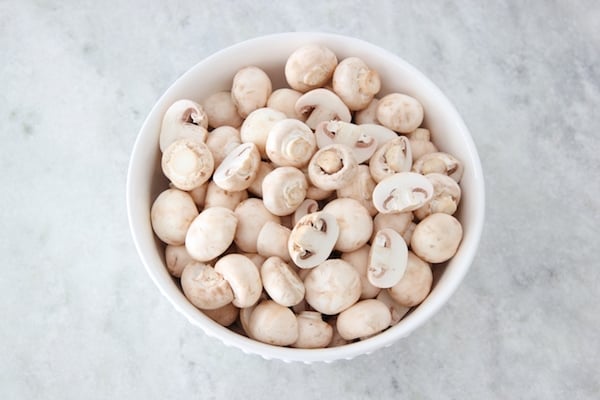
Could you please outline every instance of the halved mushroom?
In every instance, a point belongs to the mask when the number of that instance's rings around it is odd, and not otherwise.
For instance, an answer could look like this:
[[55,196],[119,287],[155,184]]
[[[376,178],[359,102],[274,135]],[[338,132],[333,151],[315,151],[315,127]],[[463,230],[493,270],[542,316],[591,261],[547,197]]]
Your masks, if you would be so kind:
[[186,139],[204,142],[207,136],[208,119],[206,114],[201,105],[191,100],[183,99],[177,101],[170,106],[165,113],[162,122],[159,140],[159,147],[162,152],[174,141],[180,139]]
[[432,199],[425,205],[414,211],[414,215],[420,220],[425,218],[432,213],[442,212],[447,214],[452,215],[456,212],[461,196],[461,189],[458,183],[453,179],[447,175],[436,173],[431,173],[424,176],[432,182],[434,193]]
[[306,215],[312,213],[317,212],[319,208],[319,205],[317,201],[312,199],[305,199],[296,210],[293,215],[291,220],[292,226],[295,226],[300,219]]
[[213,181],[221,188],[228,191],[238,191],[246,189],[251,185],[257,174],[260,164],[260,155],[255,143],[243,143],[235,148],[222,162],[213,174]]
[[449,176],[457,182],[460,182],[463,172],[463,166],[461,162],[453,156],[444,152],[436,152],[425,154],[414,162],[412,169],[415,172],[425,175],[432,173],[441,173]]
[[255,66],[248,66],[237,71],[233,78],[231,93],[232,99],[241,117],[245,118],[253,111],[265,106],[272,91],[272,84],[268,75],[261,69]]
[[298,275],[292,267],[279,257],[274,256],[266,259],[260,269],[260,273],[264,288],[272,300],[285,307],[290,307],[298,304],[303,300],[305,293],[304,284]]
[[424,115],[423,107],[419,101],[414,98],[404,94],[396,93],[391,93],[380,99],[378,104],[376,113],[377,119],[381,124],[397,132],[406,133],[413,131],[419,127],[423,121]]
[[273,91],[267,102],[267,107],[283,112],[288,118],[293,118],[302,121],[306,118],[295,110],[295,105],[298,99],[302,96],[303,92],[288,88],[281,88]]
[[357,125],[351,123],[340,121],[323,121],[316,126],[315,130],[315,134],[317,145],[320,149],[333,144],[342,144],[350,147],[358,164],[362,163],[368,160],[373,154],[377,147],[377,141],[372,137],[368,135]]
[[347,252],[355,250],[366,244],[371,236],[373,227],[373,221],[367,209],[359,201],[349,198],[339,198],[329,202],[323,209],[323,211],[334,215],[339,226],[339,236],[335,245],[335,249],[342,252]]
[[375,124],[379,125],[380,124],[376,116],[377,107],[379,102],[378,98],[373,98],[373,100],[368,104],[366,108],[355,112],[353,122],[357,124]]
[[198,261],[194,261],[187,264],[182,273],[181,278],[181,285],[185,296],[192,304],[198,308],[206,310],[210,310],[219,308],[229,303],[233,300],[233,292],[228,282],[224,279],[222,275],[215,271],[213,267],[207,264]]
[[242,143],[240,137],[239,129],[229,126],[222,126],[212,130],[206,139],[206,144],[210,150],[213,156],[215,167],[216,169],[230,152]]
[[246,143],[250,142],[254,143],[257,147],[261,157],[266,159],[266,144],[270,130],[278,122],[287,119],[286,115],[283,113],[274,109],[268,108],[260,108],[249,114],[240,127],[240,137],[242,142]]
[[331,315],[337,314],[356,303],[360,297],[361,291],[360,277],[357,271],[348,263],[340,259],[330,259],[323,262],[316,267],[310,270],[304,281],[305,288],[306,292],[305,297],[309,305],[314,309],[324,314]]
[[272,221],[267,221],[260,230],[257,239],[257,248],[258,254],[265,257],[278,256],[287,262],[291,260],[289,253],[287,249],[287,245],[291,231],[290,229],[282,225]]
[[401,280],[406,271],[408,255],[408,248],[401,235],[392,229],[387,228],[378,231],[371,246],[369,254],[369,263],[367,271],[367,276],[369,281],[373,286],[381,288],[388,288],[393,286]]
[[280,216],[288,215],[294,212],[304,200],[307,192],[308,184],[304,175],[299,169],[292,167],[280,167],[275,169],[264,177],[262,188],[264,205],[272,214]]
[[360,110],[366,108],[374,97],[379,91],[382,83],[376,70],[370,68],[363,60],[357,57],[348,57],[341,61],[335,69],[332,79],[332,83],[333,89],[336,93],[344,102],[350,110]]
[[380,182],[385,178],[400,172],[406,172],[410,171],[412,164],[412,157],[410,144],[407,138],[403,136],[398,136],[381,146],[371,158],[369,164],[369,169],[372,176],[376,182]]
[[348,108],[338,96],[332,91],[323,88],[319,88],[310,91],[301,96],[297,101],[295,106],[296,112],[306,117],[305,123],[313,130],[320,122],[334,120],[340,120],[346,122],[351,122],[351,114]]
[[420,258],[431,263],[440,263],[448,260],[453,257],[457,250],[462,239],[462,227],[459,221],[454,217],[444,213],[436,213],[430,215],[417,224],[411,239],[411,250]]
[[311,129],[301,121],[294,119],[285,119],[279,121],[272,126],[268,134],[265,147],[268,158],[275,164],[279,166],[291,166],[299,168],[306,166],[317,148],[315,136]]
[[427,296],[431,290],[433,279],[432,271],[430,265],[425,261],[417,257],[413,252],[409,251],[408,254],[406,271],[402,279],[389,289],[388,292],[392,299],[400,305],[406,307],[412,307],[421,303]]
[[173,142],[167,147],[163,153],[161,161],[161,165],[164,175],[172,182],[174,186],[182,190],[191,190],[207,182],[214,170],[214,161],[210,150],[206,144],[202,142],[185,139],[178,139]]
[[338,224],[334,215],[322,212],[308,214],[299,220],[294,227],[290,235],[287,246],[291,258],[296,265],[301,268],[312,268],[326,260],[329,256],[334,247],[339,235],[339,229]]
[[331,78],[338,63],[335,53],[330,49],[322,45],[314,44],[309,44],[296,49],[287,59],[284,70],[286,80],[291,88],[303,92],[324,86]]
[[429,180],[422,175],[412,172],[401,172],[390,176],[379,182],[375,188],[373,194],[373,202],[375,206],[380,213],[398,213],[412,211],[423,206],[430,200],[433,195],[433,186]]
[[377,210],[373,204],[372,198],[372,194],[376,184],[371,175],[369,170],[369,166],[365,165],[358,165],[355,177],[349,184],[337,190],[337,198],[352,198],[360,202],[368,211],[371,216],[377,215]]
[[350,148],[344,145],[336,144],[324,147],[316,152],[311,159],[308,166],[308,172],[309,178],[312,184],[317,187],[324,190],[336,190],[348,184],[355,176],[358,164]]
[[208,123],[210,127],[217,128],[223,126],[230,126],[236,128],[240,127],[243,121],[242,117],[240,116],[232,99],[231,92],[229,91],[220,91],[208,96],[202,104],[203,107],[208,117]]
[[323,321],[322,316],[319,312],[311,311],[302,311],[297,315],[298,329],[298,339],[290,346],[297,348],[325,348],[330,342],[333,335],[333,328],[327,322]]
[[224,253],[233,241],[238,221],[233,211],[227,208],[221,207],[212,207],[204,210],[196,217],[189,227],[185,240],[186,249],[192,258],[199,261],[209,261]]
[[214,269],[217,273],[221,274],[225,280],[229,283],[234,296],[232,300],[233,305],[240,308],[252,306],[258,301],[261,295],[263,286],[262,285],[259,271],[251,260],[247,257],[240,254],[229,254],[220,258],[215,264]]
[[438,152],[438,150],[434,143],[431,140],[431,135],[429,130],[425,128],[417,128],[417,129],[405,135],[409,138],[413,159],[413,160],[417,160],[424,155],[429,153]]
[[363,124],[358,125],[363,132],[363,133],[375,139],[377,143],[377,150],[379,149],[391,140],[397,138],[398,134],[392,130],[381,125],[373,123],[367,123]]

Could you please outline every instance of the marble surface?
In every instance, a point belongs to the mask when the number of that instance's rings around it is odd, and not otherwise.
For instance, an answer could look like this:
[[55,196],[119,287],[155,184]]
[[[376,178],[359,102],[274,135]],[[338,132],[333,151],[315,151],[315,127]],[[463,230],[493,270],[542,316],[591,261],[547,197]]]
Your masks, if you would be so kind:
[[[0,399],[203,398],[306,398],[591,399],[600,397],[600,264],[597,253],[600,242],[600,111],[600,4],[594,1],[500,2],[461,1],[423,2],[363,1],[299,2],[235,1],[118,2],[0,1],[0,134],[0,186],[0,251],[3,260],[0,278]],[[133,246],[128,229],[124,194],[129,154],[144,117],[161,93],[185,70],[222,47],[263,34],[299,30],[335,32],[359,37],[399,54],[431,77],[456,105],[472,132],[484,166],[487,186],[487,220],[479,252],[466,279],[444,310],[411,336],[384,351],[349,361],[315,365],[285,364],[246,355],[204,335],[176,313],[147,276]]]

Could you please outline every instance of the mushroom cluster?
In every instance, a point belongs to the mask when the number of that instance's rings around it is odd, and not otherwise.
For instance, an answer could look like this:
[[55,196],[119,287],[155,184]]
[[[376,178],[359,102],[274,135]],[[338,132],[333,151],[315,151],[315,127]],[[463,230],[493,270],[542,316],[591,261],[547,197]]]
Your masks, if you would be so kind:
[[338,346],[371,337],[398,323],[414,307],[423,302],[432,289],[434,267],[451,259],[457,251],[463,236],[461,223],[454,215],[459,207],[463,166],[458,159],[440,150],[431,139],[436,135],[424,126],[425,111],[419,100],[404,93],[379,93],[382,86],[377,72],[360,58],[350,57],[340,60],[328,47],[310,43],[292,52],[283,69],[288,87],[273,88],[270,76],[257,66],[247,66],[234,74],[230,91],[221,91],[199,101],[184,98],[172,104],[165,113],[157,145],[162,153],[161,168],[171,185],[156,197],[151,208],[151,223],[157,238],[165,244],[166,269],[177,280],[189,301],[216,322],[250,338],[273,345],[300,348],[318,348]]

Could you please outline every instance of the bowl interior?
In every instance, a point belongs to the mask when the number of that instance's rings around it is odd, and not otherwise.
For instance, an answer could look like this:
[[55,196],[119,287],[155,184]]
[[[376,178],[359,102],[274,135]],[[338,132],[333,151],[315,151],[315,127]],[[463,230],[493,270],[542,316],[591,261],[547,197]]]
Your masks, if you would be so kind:
[[[212,55],[193,67],[175,82],[156,103],[140,130],[130,161],[127,185],[127,202],[130,227],[139,254],[150,276],[163,294],[193,324],[201,327],[206,333],[246,352],[258,354],[268,359],[274,358],[286,361],[329,361],[352,358],[391,344],[396,340],[406,336],[437,312],[456,289],[472,262],[481,234],[484,216],[484,185],[480,162],[469,132],[455,108],[434,84],[420,72],[394,54],[363,41],[345,36],[317,33],[288,33],[262,37],[237,44]],[[308,43],[320,43],[332,49],[340,60],[349,56],[361,57],[381,75],[382,87],[379,96],[392,92],[401,92],[415,97],[423,104],[425,112],[424,126],[431,130],[433,139],[440,150],[448,152],[464,163],[464,173],[461,183],[463,194],[457,216],[463,225],[464,236],[457,254],[448,263],[434,267],[434,287],[426,300],[395,326],[367,340],[336,348],[309,350],[276,347],[254,341],[216,324],[188,302],[175,281],[168,273],[164,263],[164,247],[154,235],[150,224],[150,208],[157,195],[167,187],[168,182],[160,170],[160,154],[158,140],[162,115],[175,100],[186,98],[200,102],[214,92],[230,89],[233,77],[237,70],[248,65],[255,65],[265,70],[272,79],[274,89],[286,86],[283,72],[285,60],[297,47]]]

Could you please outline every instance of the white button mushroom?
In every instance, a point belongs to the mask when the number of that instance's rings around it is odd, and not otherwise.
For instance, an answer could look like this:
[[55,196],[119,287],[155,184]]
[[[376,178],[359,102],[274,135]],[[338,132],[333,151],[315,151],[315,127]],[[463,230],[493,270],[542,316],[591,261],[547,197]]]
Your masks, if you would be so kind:
[[404,94],[397,93],[393,93],[385,96],[379,100],[376,112],[377,120],[383,125],[397,132],[406,133],[413,131],[419,127],[423,121],[424,113],[423,107],[419,101],[414,98]]
[[230,91],[220,91],[208,96],[202,104],[204,110],[208,117],[208,123],[210,127],[217,128],[223,126],[230,126],[236,128],[240,127],[243,120],[241,116],[240,116],[234,103]]
[[291,258],[296,265],[301,268],[312,268],[326,260],[332,251],[339,236],[339,227],[335,215],[322,212],[315,212],[304,216],[296,223],[289,237],[287,247],[289,253]]
[[227,327],[233,324],[237,319],[239,315],[239,308],[235,306],[231,303],[229,303],[221,307],[213,310],[202,310],[204,314],[214,321],[223,326]]
[[431,268],[429,264],[417,257],[414,253],[409,251],[408,256],[406,270],[402,279],[388,290],[389,294],[393,300],[402,306],[411,307],[418,305],[427,297],[431,289],[433,280],[433,276]]
[[298,325],[296,317],[289,308],[282,306],[271,300],[266,300],[258,304],[251,313],[248,323],[249,336],[259,341],[273,345],[286,346],[293,344],[298,339]]
[[361,59],[357,57],[348,57],[341,61],[335,69],[332,79],[332,83],[333,89],[336,93],[344,102],[350,110],[360,110],[366,108],[374,97],[379,91],[381,87],[381,82],[378,73],[372,69]]
[[172,245],[167,245],[165,249],[165,261],[167,268],[170,274],[175,277],[180,278],[183,270],[188,263],[193,260],[193,259],[186,250],[185,245],[180,245],[176,246]]
[[371,175],[369,170],[369,166],[365,165],[358,165],[355,177],[349,184],[337,190],[337,198],[352,198],[360,202],[368,211],[371,216],[377,215],[377,210],[374,205],[372,199],[372,194],[376,184]]
[[324,86],[331,78],[337,65],[337,58],[334,52],[325,46],[314,44],[308,44],[297,49],[290,55],[286,62],[284,70],[286,80],[290,87],[301,92],[306,92],[310,90]]
[[270,163],[265,161],[261,161],[258,170],[254,179],[248,189],[249,192],[254,195],[262,198],[263,194],[262,193],[262,184],[264,177],[274,170],[275,167]]
[[375,298],[381,290],[381,288],[372,285],[367,278],[367,272],[369,261],[370,245],[365,245],[360,248],[351,252],[342,253],[341,259],[351,264],[356,269],[360,276],[361,284],[361,294],[360,299]]
[[324,190],[336,190],[350,183],[355,176],[358,164],[350,148],[344,145],[335,144],[323,148],[317,151],[310,160],[308,167],[308,173],[310,181],[314,186]]
[[298,304],[304,299],[305,291],[304,284],[298,275],[292,267],[279,257],[275,256],[266,259],[260,269],[260,274],[264,288],[272,300],[285,307],[290,307]]
[[258,150],[255,144],[251,143],[244,143],[236,148],[226,157],[215,171],[213,175],[213,181],[220,187],[225,190],[234,192],[244,190],[248,188],[256,177],[261,162]]
[[[376,233],[380,230],[386,228],[390,228],[402,235],[408,230],[413,220],[413,213],[409,211],[410,212],[398,213],[388,213],[386,214],[380,213],[375,216],[373,220],[373,235],[371,238],[371,242],[373,241]],[[411,242],[404,240],[407,244]]]
[[272,92],[272,84],[268,75],[261,69],[255,66],[249,66],[241,69],[234,75],[231,92],[231,97],[241,117],[245,118],[253,111],[260,108],[265,107],[268,99]]
[[265,147],[267,157],[275,164],[279,166],[290,166],[300,168],[306,166],[317,148],[315,136],[311,129],[301,121],[293,119],[284,119],[274,124],[269,131]]
[[429,180],[420,174],[412,172],[401,172],[390,176],[380,181],[375,188],[373,192],[373,201],[374,205],[380,213],[398,213],[412,211],[423,206],[430,200],[433,195],[433,186]]
[[290,229],[282,225],[272,221],[267,221],[261,229],[257,238],[257,248],[258,254],[264,257],[278,256],[287,262],[291,261],[289,253],[287,249],[287,245],[291,231]]
[[436,173],[431,173],[424,176],[432,183],[434,191],[432,198],[426,205],[414,211],[414,215],[421,220],[433,213],[441,212],[452,215],[456,212],[461,196],[461,189],[458,183],[453,179],[447,175]]
[[436,213],[430,215],[417,224],[411,239],[411,250],[420,258],[431,263],[440,263],[449,260],[455,254],[462,239],[462,227],[459,221],[454,217],[444,213]]
[[279,224],[281,222],[279,217],[274,215],[267,210],[261,200],[256,198],[249,198],[238,205],[234,211],[238,221],[238,225],[234,237],[234,241],[238,248],[244,252],[257,253],[257,241],[260,231],[266,222],[271,221],[275,222]]
[[422,156],[414,162],[412,169],[415,172],[425,175],[432,173],[441,173],[449,176],[457,182],[460,182],[463,172],[463,166],[461,162],[453,156],[444,152],[435,152],[433,153],[429,153]]
[[233,300],[233,293],[229,284],[224,278],[209,265],[195,261],[187,264],[182,273],[181,278],[181,283],[182,289],[187,299],[195,306],[201,309],[206,310],[217,309],[229,303]]
[[280,216],[288,215],[294,212],[304,200],[307,192],[308,184],[304,175],[301,171],[293,167],[280,167],[267,174],[263,180],[263,189],[262,187],[264,205],[272,214]]
[[174,141],[180,139],[185,139],[203,142],[206,140],[207,135],[208,119],[206,114],[201,106],[192,100],[183,99],[177,101],[170,106],[165,113],[162,122],[159,140],[159,147],[162,152]]
[[416,227],[416,223],[412,222],[411,222],[406,230],[402,233],[401,234],[404,240],[407,244],[411,243],[411,239],[413,234]]
[[317,145],[320,149],[333,144],[342,144],[347,146],[351,149],[356,160],[359,164],[364,162],[371,158],[377,147],[377,141],[372,137],[368,135],[357,125],[341,121],[325,121],[318,124],[315,129],[315,134]]
[[292,347],[309,349],[314,348],[325,348],[330,342],[333,335],[333,329],[327,322],[323,321],[321,314],[313,311],[304,311],[297,314],[298,330],[298,339],[292,345]]
[[229,153],[241,144],[241,140],[239,130],[230,126],[222,126],[212,130],[208,135],[206,140],[206,144],[210,150],[213,156],[215,168],[216,169]]
[[260,268],[266,259],[267,258],[257,253],[239,253],[247,257],[254,263],[258,270]]
[[210,181],[206,192],[204,208],[207,208],[219,206],[234,210],[240,202],[248,198],[248,194],[246,190],[236,191],[228,191],[221,188],[213,181]]
[[214,161],[210,150],[206,144],[202,142],[198,142],[187,139],[178,139],[171,143],[165,150],[162,155],[161,164],[164,175],[172,182],[174,186],[182,190],[190,190],[202,185],[208,181],[214,169]]
[[310,91],[302,95],[297,101],[295,107],[296,112],[307,118],[305,122],[311,129],[315,129],[320,122],[334,120],[340,120],[346,122],[351,122],[351,114],[348,108],[338,96],[333,92],[323,88],[319,88]]
[[200,210],[204,208],[204,204],[206,193],[208,186],[208,181],[203,184],[193,189],[188,191],[197,207]]
[[259,300],[263,288],[259,272],[254,264],[249,258],[239,254],[228,254],[217,261],[213,269],[222,275],[224,279],[228,282],[233,292],[234,297],[232,301],[233,305],[240,308],[252,306]]
[[347,252],[355,250],[361,247],[367,243],[372,234],[373,222],[368,210],[356,200],[349,198],[341,198],[330,201],[321,211],[334,215],[339,226],[339,236],[335,245],[335,249],[342,252]]
[[377,119],[376,113],[379,101],[376,97],[367,105],[367,107],[361,110],[355,112],[354,117],[354,123],[359,124],[372,124],[381,125]]
[[408,252],[407,246],[400,234],[389,228],[380,230],[376,233],[375,238],[370,248],[367,272],[367,277],[369,281],[373,286],[381,288],[389,288],[397,284],[403,277],[407,268]]
[[242,124],[240,131],[240,136],[243,143],[254,143],[257,147],[262,158],[267,159],[266,145],[269,133],[274,125],[280,121],[287,119],[286,115],[283,113],[274,109],[268,108],[260,108],[249,114]]
[[411,307],[406,307],[399,304],[390,296],[389,290],[381,290],[379,294],[377,295],[376,300],[380,301],[385,304],[388,308],[390,312],[391,316],[391,321],[390,326],[394,326],[410,311]]
[[431,141],[430,132],[427,128],[418,128],[415,130],[407,134],[406,135],[409,139],[413,160],[417,160],[424,155],[429,153],[438,152],[438,150],[434,143]]
[[389,327],[391,323],[391,313],[387,306],[383,303],[375,299],[366,299],[355,304],[338,315],[336,326],[341,337],[347,340],[350,340],[373,335],[382,331]]
[[374,153],[369,162],[369,170],[375,182],[379,182],[388,177],[400,172],[407,172],[411,170],[412,162],[412,155],[409,142],[407,138],[403,136],[399,136],[389,141],[381,147]]
[[351,306],[360,298],[361,288],[360,277],[357,271],[348,263],[340,259],[330,259],[325,261],[316,267],[310,270],[304,281],[305,288],[306,292],[305,297],[309,305],[314,309],[324,314],[334,315],[339,313]]
[[273,91],[267,102],[267,107],[283,112],[287,117],[302,121],[305,121],[305,117],[296,111],[295,106],[297,100],[301,97],[303,93],[299,91],[288,88],[281,88]]
[[172,245],[180,245],[184,244],[187,230],[194,219],[198,214],[198,210],[192,198],[187,192],[176,189],[167,189],[159,194],[153,203],[151,210],[151,222],[154,232],[162,242]]
[[186,235],[185,241],[186,249],[191,257],[199,261],[209,261],[224,253],[233,241],[238,221],[233,211],[227,208],[221,207],[212,207],[204,210],[198,215],[190,225]]

